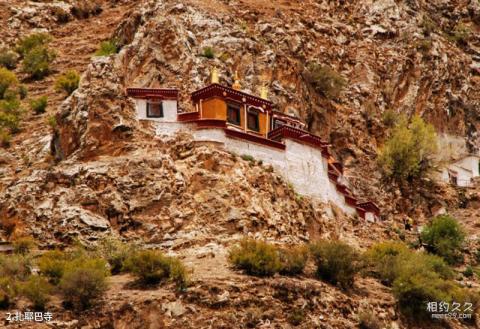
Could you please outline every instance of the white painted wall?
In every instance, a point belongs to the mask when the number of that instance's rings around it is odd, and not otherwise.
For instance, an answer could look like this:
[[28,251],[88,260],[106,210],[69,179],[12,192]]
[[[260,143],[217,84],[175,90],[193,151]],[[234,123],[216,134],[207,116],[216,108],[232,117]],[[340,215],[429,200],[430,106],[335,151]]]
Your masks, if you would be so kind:
[[448,169],[452,170],[458,173],[457,178],[457,185],[463,187],[470,186],[472,178],[480,176],[479,169],[479,158],[474,156],[468,156],[450,165],[446,168],[442,169],[440,176],[442,180],[446,182],[450,182],[449,174]]
[[479,176],[479,158],[478,158],[474,156],[469,156],[462,159],[455,163],[455,165],[468,169],[472,171],[472,177],[476,177]]
[[147,100],[143,99],[135,99],[137,119],[142,120],[147,120],[161,122],[177,122],[177,100],[163,100],[162,102],[164,118],[151,118],[147,117],[146,109],[147,105]]
[[332,202],[348,214],[352,214],[356,213],[356,209],[346,204],[343,195],[337,191],[335,185],[329,180],[327,171],[328,165],[326,159],[321,155],[321,150],[302,144],[290,139],[285,140],[286,147],[285,151],[235,138],[227,137],[222,129],[202,129],[193,131],[194,139],[198,141],[206,141],[223,143],[226,149],[240,155],[246,154],[273,166],[277,172],[281,173],[289,183],[291,183],[296,191],[300,194],[320,199],[325,202]]
[[375,214],[370,212],[366,212],[365,215],[365,217],[366,221],[373,222],[375,222]]
[[471,184],[472,172],[468,170],[466,170],[462,167],[460,167],[454,164],[450,166],[450,170],[451,169],[457,172],[457,185],[461,187],[467,187]]

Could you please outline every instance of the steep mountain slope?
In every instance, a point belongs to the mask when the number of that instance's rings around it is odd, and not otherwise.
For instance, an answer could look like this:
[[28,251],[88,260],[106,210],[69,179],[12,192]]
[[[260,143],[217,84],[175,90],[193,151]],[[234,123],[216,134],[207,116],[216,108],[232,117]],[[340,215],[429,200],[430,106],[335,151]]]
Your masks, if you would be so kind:
[[[456,190],[425,182],[411,193],[400,198],[399,191],[382,185],[375,158],[386,133],[381,114],[388,110],[421,114],[441,132],[461,135],[470,149],[478,149],[480,85],[479,76],[479,30],[480,4],[476,1],[363,1],[349,2],[309,1],[222,1],[160,1],[104,1],[101,15],[57,25],[47,14],[38,22],[17,14],[26,8],[22,0],[11,5],[19,11],[0,15],[6,42],[11,43],[34,27],[47,28],[54,38],[51,45],[59,53],[54,65],[56,72],[44,81],[26,83],[32,96],[48,94],[50,103],[46,116],[27,116],[10,149],[0,151],[0,214],[3,220],[14,221],[16,234],[30,234],[44,247],[63,246],[77,239],[88,244],[109,233],[181,256],[193,271],[194,286],[186,293],[176,293],[169,285],[149,292],[129,288],[130,276],[114,277],[106,300],[93,310],[81,316],[63,310],[58,300],[54,306],[58,327],[119,328],[230,328],[233,322],[239,328],[290,328],[288,317],[299,309],[308,311],[300,328],[355,328],[358,310],[366,303],[389,325],[405,328],[414,328],[398,315],[390,289],[371,279],[359,278],[352,292],[347,294],[330,285],[306,277],[294,278],[253,279],[230,270],[226,261],[227,248],[245,234],[281,243],[305,242],[320,237],[342,239],[362,249],[377,241],[398,237],[390,226],[407,213],[417,215],[420,224],[433,214],[440,200],[453,210],[460,204]],[[342,215],[335,207],[299,197],[277,173],[257,162],[247,161],[215,147],[193,143],[187,133],[170,140],[155,139],[151,125],[135,121],[134,103],[125,96],[125,87],[179,87],[182,109],[190,108],[189,93],[207,84],[211,67],[218,67],[222,83],[231,84],[234,70],[240,73],[244,90],[254,93],[265,80],[278,110],[297,114],[307,122],[310,130],[329,141],[336,156],[346,164],[346,172],[359,194],[380,201],[385,222],[371,224]],[[341,95],[330,100],[316,90],[309,76],[309,62],[328,65],[348,80]],[[83,73],[79,89],[64,101],[52,86],[57,74],[73,67]],[[114,37],[122,47],[120,53],[107,57],[90,57],[100,41]],[[44,122],[47,115],[55,113],[59,125],[53,133]],[[455,32],[464,25],[472,32],[466,41]],[[27,3],[44,14],[50,4]],[[203,56],[206,47],[214,48],[215,60]],[[458,215],[468,221],[474,218],[466,211]],[[477,231],[472,223],[472,242]],[[454,321],[452,328],[465,326]]]

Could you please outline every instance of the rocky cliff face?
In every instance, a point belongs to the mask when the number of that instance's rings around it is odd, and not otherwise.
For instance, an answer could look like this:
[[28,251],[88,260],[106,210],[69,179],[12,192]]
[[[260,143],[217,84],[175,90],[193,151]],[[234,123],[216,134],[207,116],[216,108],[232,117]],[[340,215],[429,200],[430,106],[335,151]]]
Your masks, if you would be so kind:
[[[0,216],[14,224],[16,231],[32,234],[44,247],[67,244],[78,238],[87,244],[108,233],[181,255],[196,272],[197,284],[190,295],[175,296],[170,290],[157,290],[152,298],[139,293],[128,303],[120,281],[110,289],[111,302],[101,305],[98,326],[90,313],[73,325],[106,328],[116,313],[115,328],[154,327],[153,314],[161,313],[164,328],[213,326],[220,329],[237,322],[244,327],[287,325],[288,312],[307,307],[312,315],[303,328],[347,328],[355,326],[357,309],[365,302],[380,310],[384,320],[408,327],[398,319],[390,292],[373,280],[361,279],[356,291],[350,297],[325,284],[302,279],[251,280],[230,271],[225,260],[226,248],[245,234],[284,243],[294,243],[318,237],[339,237],[360,248],[397,235],[389,229],[396,217],[417,208],[419,219],[426,218],[440,206],[457,206],[457,195],[447,187],[430,186],[425,181],[412,199],[400,198],[398,192],[382,185],[375,162],[376,151],[386,137],[382,115],[388,110],[410,114],[417,113],[434,124],[438,131],[462,136],[469,150],[478,150],[480,91],[480,5],[478,1],[306,1],[224,1],[105,1],[100,19],[74,20],[61,27],[49,15],[51,4],[16,3],[11,15],[2,16],[8,43],[34,28],[45,28],[55,36],[60,53],[58,67],[66,67],[75,57],[74,48],[81,54],[75,64],[83,73],[80,86],[67,100],[55,99],[53,108],[58,124],[53,133],[37,118],[26,124],[9,151],[0,151]],[[346,173],[357,193],[381,202],[385,223],[367,224],[343,215],[333,207],[300,197],[272,169],[209,145],[195,145],[187,134],[168,140],[156,140],[151,125],[135,121],[133,102],[125,96],[125,87],[175,87],[181,90],[180,108],[190,109],[189,93],[207,84],[211,67],[218,67],[222,84],[231,84],[234,70],[239,72],[245,92],[257,93],[260,84],[267,82],[271,98],[278,110],[299,115],[307,122],[310,130],[332,143],[332,151],[346,166]],[[91,40],[97,34],[116,39],[123,48],[115,56],[90,58],[77,39],[69,39],[68,26],[88,26]],[[316,89],[309,77],[309,62],[329,66],[347,81],[339,96],[327,98]],[[213,48],[215,59],[203,56],[206,47]],[[37,84],[31,84],[33,94],[45,91]],[[101,26],[108,20],[111,30]],[[74,318],[72,314],[64,316],[65,321]],[[269,307],[272,315],[262,316]],[[212,275],[208,267],[219,270]]]

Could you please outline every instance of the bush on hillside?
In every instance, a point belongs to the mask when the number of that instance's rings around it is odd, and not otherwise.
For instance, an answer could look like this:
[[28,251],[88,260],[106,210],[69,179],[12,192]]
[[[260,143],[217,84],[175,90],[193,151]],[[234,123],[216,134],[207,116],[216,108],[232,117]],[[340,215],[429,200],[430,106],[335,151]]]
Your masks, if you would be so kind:
[[347,84],[347,82],[344,77],[338,73],[332,68],[326,65],[321,65],[317,63],[310,63],[307,68],[307,79],[312,83],[316,90],[322,94],[326,97],[330,99],[334,99],[339,97],[341,93]]
[[448,303],[452,302],[452,296],[450,292],[454,288],[454,284],[450,281],[441,279],[438,274],[432,271],[425,271],[424,267],[417,268],[411,261],[402,268],[401,274],[395,280],[393,286],[393,292],[396,298],[402,313],[408,316],[420,319],[424,318],[430,315],[427,311],[427,301],[444,301]]
[[321,240],[314,243],[310,246],[311,253],[317,267],[316,272],[317,277],[339,286],[345,289],[350,287],[353,285],[355,273],[359,270],[359,261],[358,256],[354,249],[348,245],[340,241],[329,241]]
[[25,256],[21,255],[2,255],[0,258],[0,277],[9,277],[15,280],[26,280],[31,273],[31,262],[29,258]]
[[111,274],[119,274],[124,268],[125,261],[131,256],[132,256],[135,250],[134,246],[124,243],[117,239],[111,237],[107,237],[100,241],[98,248],[98,252],[100,256],[108,262],[110,266],[110,270]]
[[11,139],[11,135],[10,133],[7,129],[0,127],[0,146],[1,146],[6,148],[10,146]]
[[47,96],[42,96],[36,99],[31,99],[30,102],[30,107],[32,111],[36,114],[40,114],[45,113],[48,101]]
[[213,59],[215,56],[215,52],[213,48],[211,47],[205,47],[204,49],[203,47],[203,52],[202,56],[207,58],[209,59]]
[[20,84],[17,91],[20,98],[20,99],[24,99],[26,98],[28,94],[28,90],[26,86],[22,84],[21,86]]
[[471,36],[472,32],[470,28],[466,25],[462,23],[458,23],[460,24],[457,24],[448,37],[450,41],[455,42],[462,45],[466,45],[468,42]]
[[116,41],[114,40],[109,40],[101,42],[100,47],[96,52],[95,55],[98,56],[108,56],[112,54],[114,54],[118,52],[119,48]]
[[308,249],[304,247],[292,247],[288,248],[283,248],[279,249],[279,254],[281,266],[280,273],[286,275],[297,275],[302,273],[305,267],[306,263],[308,259]]
[[37,46],[27,53],[24,56],[22,67],[23,72],[27,73],[32,79],[38,80],[42,79],[50,73],[50,66],[51,62],[56,58],[55,53],[51,51],[45,46]]
[[106,279],[108,274],[106,261],[96,258],[85,258],[81,257],[67,263],[62,277],[59,286],[64,298],[65,302],[77,309],[82,310],[88,308],[97,300],[102,297],[107,288],[107,283]]
[[91,17],[89,16],[94,16],[98,15],[102,12],[102,8],[99,1],[97,0],[78,0],[73,3],[73,5],[71,9],[71,14],[75,17],[79,19],[85,19]]
[[18,61],[17,56],[13,51],[5,49],[0,49],[0,67],[3,67],[7,69],[12,70],[16,68],[17,62]]
[[442,216],[435,217],[430,224],[425,227],[421,234],[422,242],[428,245],[428,250],[444,258],[448,263],[453,264],[461,260],[461,256],[460,251],[465,238],[465,233],[463,229],[460,225],[457,220],[448,215],[440,215]]
[[23,38],[19,41],[17,45],[16,50],[22,57],[24,57],[30,52],[34,49],[38,47],[44,47],[51,41],[51,37],[48,34],[44,33],[33,33]]
[[372,311],[368,310],[362,310],[358,312],[359,329],[380,329],[382,328],[382,324],[379,320],[378,318]]
[[398,114],[394,111],[390,109],[388,109],[384,111],[382,115],[382,121],[385,126],[389,128],[394,127],[398,120]]
[[391,135],[379,152],[379,163],[385,177],[394,179],[398,182],[420,177],[426,174],[433,164],[433,158],[437,151],[437,144],[435,131],[432,125],[425,123],[419,116],[415,116],[409,124],[405,118],[401,118],[398,124],[393,130]]
[[147,285],[156,284],[168,280],[175,282],[180,289],[186,288],[187,282],[187,277],[186,270],[182,263],[177,259],[173,257],[168,257],[159,251],[155,250],[142,250],[136,252],[125,261],[124,269],[134,274],[141,283]]
[[79,73],[75,70],[69,70],[59,76],[55,83],[55,89],[58,91],[62,91],[66,92],[67,95],[70,95],[72,92],[78,88],[80,77]]
[[281,270],[282,266],[278,252],[275,246],[262,241],[258,241],[251,239],[243,239],[239,245],[232,248],[229,253],[229,261],[233,264],[235,268],[242,270],[249,275],[262,276],[271,276]]
[[52,288],[46,279],[43,277],[35,275],[31,275],[26,282],[21,285],[21,291],[22,295],[26,297],[32,304],[33,310],[43,311],[46,305],[50,298],[50,293],[52,292]]
[[32,237],[26,236],[22,237],[20,237],[14,240],[13,243],[14,251],[16,254],[25,255],[29,253],[35,246],[35,241]]
[[398,242],[383,242],[374,245],[364,254],[367,263],[376,276],[386,285],[392,285],[394,280],[397,276],[398,269],[397,265],[399,258],[411,252],[405,244]]
[[0,127],[3,131],[7,131],[7,128],[10,133],[14,133],[18,132],[19,128],[20,120],[19,116],[1,111],[1,102],[0,105]]
[[18,288],[17,287],[14,280],[10,277],[0,277],[0,309],[6,309],[11,306],[11,304],[15,297],[16,297]]
[[439,257],[423,253],[415,252],[409,249],[405,244],[397,242],[382,242],[374,245],[365,252],[364,256],[369,270],[386,285],[391,286],[396,279],[401,275],[405,268],[409,268],[414,264],[423,271],[428,272],[428,271],[436,273],[441,279],[449,279],[453,278],[453,272],[449,266]]
[[66,264],[68,259],[66,254],[59,250],[52,250],[45,253],[39,258],[37,264],[42,275],[48,278],[49,282],[55,285],[59,283],[64,273]]
[[4,99],[0,99],[0,130],[7,132],[10,134],[18,132],[21,116],[23,111],[20,107],[20,101],[16,97],[16,93],[10,90],[7,90],[4,95]]
[[373,273],[384,282],[393,287],[393,291],[402,313],[416,319],[424,319],[428,316],[426,303],[429,301],[441,301],[450,302],[453,300],[457,301],[459,296],[466,294],[470,296],[466,290],[462,289],[451,280],[454,278],[454,272],[445,262],[441,257],[420,252],[416,252],[409,249],[404,244],[393,242],[383,242],[372,246],[365,254],[368,266]]
[[52,6],[51,11],[52,16],[54,16],[57,22],[61,24],[67,23],[71,18],[70,14],[62,8],[60,7],[53,7]]
[[15,87],[13,86],[17,85],[18,81],[15,74],[7,69],[2,67],[0,67],[0,99],[4,99],[6,93],[10,88],[11,87]]

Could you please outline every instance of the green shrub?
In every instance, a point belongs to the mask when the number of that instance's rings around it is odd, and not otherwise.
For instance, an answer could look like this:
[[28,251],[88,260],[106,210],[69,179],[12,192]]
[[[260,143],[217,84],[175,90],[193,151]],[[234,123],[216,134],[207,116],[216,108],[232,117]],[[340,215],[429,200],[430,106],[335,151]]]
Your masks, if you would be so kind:
[[7,69],[12,70],[16,68],[17,62],[17,55],[12,51],[5,49],[0,49],[0,67],[3,67]]
[[7,91],[11,87],[17,85],[18,81],[14,73],[5,68],[1,67],[0,68],[0,99],[4,98]]
[[311,253],[317,266],[316,273],[317,277],[338,285],[343,288],[347,288],[353,285],[355,273],[359,270],[358,256],[354,249],[348,245],[340,241],[327,241],[321,240],[314,243],[310,246]]
[[72,9],[71,7],[71,12],[73,16],[79,19],[85,19],[90,17],[91,16],[99,15],[102,11],[102,8],[99,1],[95,0],[76,0],[73,4]]
[[207,58],[209,59],[213,59],[215,56],[215,52],[213,48],[211,47],[206,47],[202,49],[204,50],[203,51],[202,56]]
[[306,317],[305,311],[302,309],[294,309],[289,315],[287,318],[287,320],[291,325],[296,326],[300,325],[305,319]]
[[42,96],[38,98],[30,100],[30,107],[33,112],[37,114],[40,114],[45,113],[47,105],[48,99],[47,101],[47,96]]
[[338,73],[334,69],[330,67],[325,65],[321,65],[317,63],[312,63],[308,65],[307,78],[313,85],[317,91],[321,93],[326,97],[330,99],[334,99],[339,97],[341,93],[347,84],[347,81]]
[[28,94],[28,90],[26,86],[24,85],[19,85],[18,90],[18,94],[20,98],[20,99],[24,99],[26,98]]
[[0,258],[0,277],[9,277],[16,280],[26,280],[31,273],[31,262],[29,258],[25,256],[21,255],[2,255]]
[[0,309],[7,309],[11,304],[14,298],[16,297],[17,293],[17,285],[16,285],[14,280],[10,277],[0,277]]
[[14,114],[8,113],[1,111],[1,107],[2,105],[0,101],[0,129],[9,129],[11,133],[15,133],[18,132],[19,128],[20,120],[19,116]]
[[474,273],[474,271],[472,267],[473,266],[468,265],[464,271],[463,270],[463,275],[466,277],[470,278],[473,277]]
[[358,316],[359,325],[359,329],[381,329],[382,325],[378,318],[372,311],[368,310],[361,310],[363,311],[359,311]]
[[398,274],[398,270],[397,265],[399,257],[403,257],[410,252],[405,244],[398,242],[384,242],[373,245],[365,254],[366,261],[370,268],[383,283],[387,285],[392,285],[394,280]]
[[279,254],[281,266],[280,273],[286,275],[297,275],[302,273],[305,267],[306,263],[308,259],[308,249],[304,247],[293,247],[289,248],[285,248],[279,249]]
[[104,260],[93,258],[83,258],[83,257],[67,263],[59,285],[61,291],[64,297],[65,302],[73,306],[74,308],[82,310],[89,307],[98,299],[103,295],[107,288],[107,284],[106,280],[108,272],[107,269],[107,265]]
[[402,272],[404,268],[409,268],[412,264],[416,264],[416,266],[426,272],[428,271],[433,272],[443,279],[449,279],[453,278],[453,272],[449,266],[439,257],[422,253],[415,252],[409,249],[403,243],[395,242],[383,242],[373,245],[364,255],[369,270],[386,285],[391,286],[396,278],[397,279]]
[[52,250],[45,253],[39,258],[37,264],[41,274],[48,278],[49,282],[55,285],[59,283],[63,275],[67,261],[67,256],[64,252],[57,250]]
[[467,44],[469,40],[472,33],[471,29],[466,25],[462,23],[459,23],[448,36],[448,39],[453,42],[455,42],[461,44]]
[[461,257],[460,251],[465,238],[465,234],[463,229],[460,225],[457,220],[448,215],[442,215],[434,218],[430,224],[425,227],[421,234],[422,242],[428,245],[428,250],[444,258],[448,263],[453,264],[459,261]]
[[423,39],[425,40],[418,41],[416,44],[417,49],[421,51],[426,53],[430,51],[431,50],[433,46],[433,42],[429,39]]
[[253,156],[244,154],[240,156],[242,157],[241,158],[246,161],[253,162],[255,162],[255,158]]
[[427,16],[425,16],[422,21],[421,26],[423,30],[423,34],[426,36],[430,36],[438,27],[436,23],[430,18]]
[[16,50],[22,57],[24,57],[30,52],[36,48],[45,46],[51,41],[51,37],[48,34],[44,33],[33,33],[28,36],[23,38],[19,41],[17,45]]
[[186,268],[180,260],[176,258],[170,257],[169,260],[169,269],[170,273],[169,278],[172,282],[174,282],[179,289],[185,289],[188,285],[188,277]]
[[427,312],[427,302],[436,302],[441,301],[450,302],[455,299],[457,295],[461,295],[466,293],[463,289],[459,288],[452,280],[454,276],[453,270],[447,265],[443,259],[437,256],[410,250],[403,244],[394,242],[385,242],[374,245],[365,253],[365,257],[370,268],[376,276],[389,285],[393,285],[393,291],[401,310],[406,315],[418,319],[425,319],[429,315]]
[[450,281],[442,279],[438,274],[429,270],[424,266],[419,266],[414,262],[410,261],[404,263],[398,276],[395,280],[393,286],[393,292],[396,298],[402,313],[408,316],[421,319],[431,315],[427,313],[427,301],[443,301],[450,303],[453,297],[451,292],[455,289],[454,283]]
[[121,272],[124,267],[125,262],[135,251],[133,246],[122,242],[119,240],[111,237],[107,237],[100,241],[98,248],[99,255],[108,262],[110,266],[110,270],[111,274],[117,274]]
[[49,116],[46,121],[46,124],[52,128],[54,131],[57,127],[57,121],[55,116],[53,115],[51,116]]
[[117,42],[114,40],[109,40],[101,42],[100,47],[96,52],[95,55],[98,56],[109,56],[109,55],[117,53],[119,49]]
[[397,122],[398,116],[396,112],[390,109],[388,109],[382,113],[382,121],[385,126],[389,128],[394,127]]
[[22,66],[23,72],[27,73],[32,79],[40,80],[46,76],[50,73],[50,66],[51,62],[56,58],[55,53],[51,51],[45,46],[37,46],[30,51],[24,55]]
[[62,8],[60,7],[52,7],[51,10],[52,15],[54,16],[57,22],[61,24],[66,23],[69,21],[70,21],[71,17],[69,13]]
[[282,266],[278,252],[275,246],[262,241],[258,241],[250,239],[245,239],[240,242],[239,246],[233,247],[229,253],[229,261],[238,269],[245,271],[248,275],[263,276],[270,276],[280,271]]
[[52,288],[46,279],[43,277],[35,275],[31,275],[25,283],[22,284],[21,289],[22,295],[26,297],[32,304],[33,309],[41,311],[44,310],[46,305],[50,298],[50,293],[52,292]]
[[11,135],[9,131],[4,128],[0,127],[0,146],[5,147],[9,147],[10,145],[11,139]]
[[75,70],[68,70],[68,71],[58,77],[55,84],[55,89],[58,91],[64,91],[69,95],[75,90],[78,88],[80,77],[79,73]]
[[35,246],[35,242],[33,238],[32,237],[24,236],[26,237],[21,237],[17,239],[13,242],[14,251],[16,254],[25,255],[29,253]]
[[410,124],[405,118],[401,118],[397,126],[393,129],[392,134],[380,151],[379,156],[379,163],[385,177],[394,179],[398,182],[402,182],[409,179],[421,177],[426,174],[433,164],[433,158],[437,151],[437,144],[435,131],[432,125],[426,123],[418,116],[414,116]]
[[159,283],[168,279],[176,283],[179,288],[184,288],[187,284],[187,277],[185,268],[179,260],[175,258],[166,256],[158,250],[144,250],[136,252],[125,261],[124,269],[134,274],[141,283],[147,285]]

